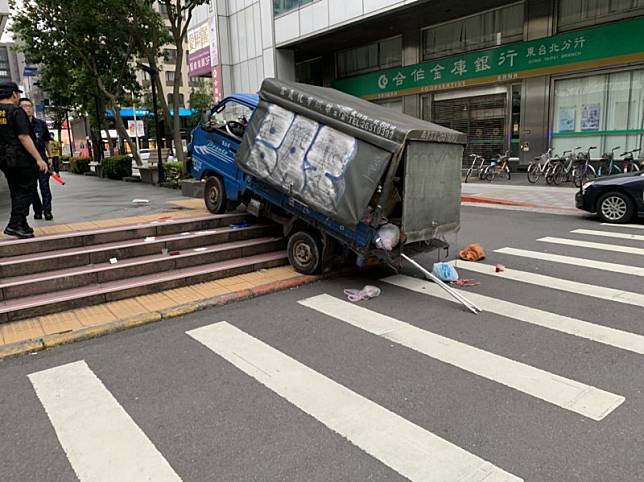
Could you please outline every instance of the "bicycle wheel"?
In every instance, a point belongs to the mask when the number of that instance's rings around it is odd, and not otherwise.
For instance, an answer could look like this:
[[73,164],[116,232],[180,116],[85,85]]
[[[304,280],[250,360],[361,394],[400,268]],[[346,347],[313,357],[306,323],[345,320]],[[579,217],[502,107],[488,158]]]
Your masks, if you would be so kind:
[[565,177],[563,166],[559,164],[554,167],[552,175],[552,180],[554,185],[559,185],[564,181]]
[[497,174],[497,170],[495,167],[491,167],[487,169],[486,169],[484,177],[485,181],[492,182],[495,178]]
[[541,173],[539,164],[537,162],[533,162],[529,164],[527,171],[527,177],[529,182],[533,184],[537,182],[538,182]]

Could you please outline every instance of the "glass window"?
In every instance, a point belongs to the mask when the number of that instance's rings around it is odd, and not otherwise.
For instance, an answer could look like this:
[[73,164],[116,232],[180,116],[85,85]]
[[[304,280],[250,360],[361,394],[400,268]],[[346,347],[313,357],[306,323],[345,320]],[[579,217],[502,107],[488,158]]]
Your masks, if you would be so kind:
[[423,33],[423,54],[425,59],[445,55],[452,53],[479,49],[522,39],[524,22],[524,3],[517,3],[490,11],[425,29]]
[[586,149],[591,146],[597,146],[592,156],[600,157],[603,152],[608,152],[619,146],[621,152],[642,147],[642,138],[644,134],[644,70],[639,70],[591,76],[581,78],[561,80],[555,83],[553,122],[553,149],[559,153],[579,147]]
[[167,82],[174,82],[175,78],[175,71],[166,71],[165,74],[165,78]]
[[402,64],[402,37],[399,36],[394,38],[384,40],[367,45],[342,51],[336,54],[336,61],[338,73],[338,77],[344,77],[360,73],[392,67],[399,66]]
[[273,10],[274,16],[277,16],[298,8],[305,5],[313,2],[315,0],[273,0]]
[[559,13],[558,22],[559,30],[566,30],[585,25],[605,22],[614,20],[618,18],[644,13],[644,0],[560,0],[559,5]]

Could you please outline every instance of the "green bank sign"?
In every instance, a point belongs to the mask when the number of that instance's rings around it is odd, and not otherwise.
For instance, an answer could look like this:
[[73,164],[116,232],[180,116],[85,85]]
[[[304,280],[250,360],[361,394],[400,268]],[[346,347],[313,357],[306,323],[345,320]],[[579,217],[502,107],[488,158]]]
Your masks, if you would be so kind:
[[531,41],[510,44],[486,50],[437,59],[410,66],[389,69],[335,81],[333,87],[344,92],[371,100],[485,84],[600,67],[614,64],[644,60],[644,16],[620,22]]

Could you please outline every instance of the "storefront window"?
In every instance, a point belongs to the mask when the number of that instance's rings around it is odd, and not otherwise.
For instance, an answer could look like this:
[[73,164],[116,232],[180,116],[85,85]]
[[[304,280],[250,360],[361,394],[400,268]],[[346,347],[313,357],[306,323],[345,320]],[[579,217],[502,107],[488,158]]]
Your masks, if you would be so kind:
[[610,21],[627,16],[631,16],[644,13],[644,0],[560,0],[559,5],[559,18],[558,20],[559,30],[569,30],[580,26],[605,22]]
[[273,8],[274,16],[277,16],[298,8],[307,4],[313,2],[313,0],[273,0]]
[[484,12],[479,14],[425,29],[423,33],[423,53],[425,59],[446,55],[452,53],[479,49],[514,41],[520,41],[523,37],[524,15],[524,5],[523,2]]
[[399,66],[402,64],[402,37],[398,36],[371,44],[338,52],[336,56],[338,75],[339,78],[365,72]]
[[644,133],[644,70],[637,70],[556,81],[555,85],[553,123],[553,147],[558,153],[578,147],[585,149],[591,146],[598,146],[593,156],[598,157],[603,153],[619,146],[621,152],[641,147]]

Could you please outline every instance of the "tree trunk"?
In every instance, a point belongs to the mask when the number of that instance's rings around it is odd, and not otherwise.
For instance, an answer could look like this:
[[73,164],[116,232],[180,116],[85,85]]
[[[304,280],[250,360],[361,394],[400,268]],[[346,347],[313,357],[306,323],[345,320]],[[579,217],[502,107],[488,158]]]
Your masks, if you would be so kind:
[[111,108],[114,114],[116,130],[122,138],[126,140],[137,166],[142,166],[142,161],[140,157],[139,153],[133,140],[129,135],[122,118],[120,112],[120,105],[113,105]]

